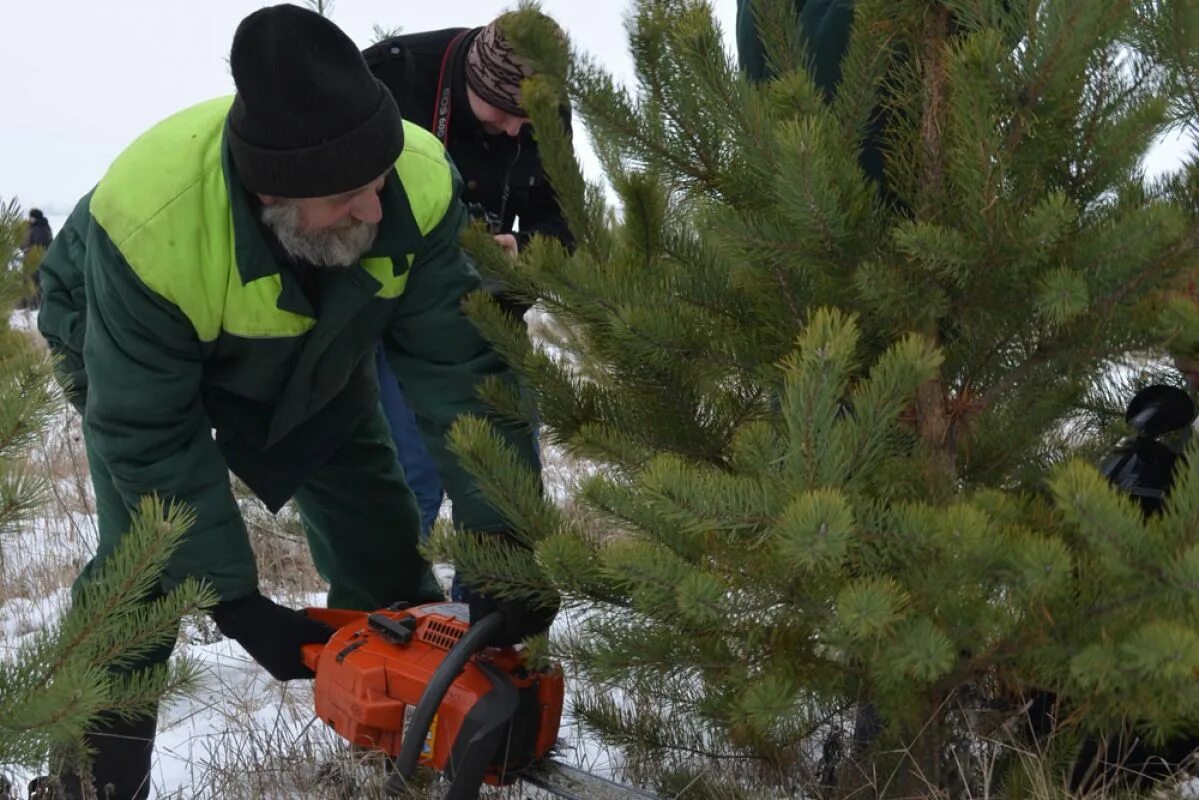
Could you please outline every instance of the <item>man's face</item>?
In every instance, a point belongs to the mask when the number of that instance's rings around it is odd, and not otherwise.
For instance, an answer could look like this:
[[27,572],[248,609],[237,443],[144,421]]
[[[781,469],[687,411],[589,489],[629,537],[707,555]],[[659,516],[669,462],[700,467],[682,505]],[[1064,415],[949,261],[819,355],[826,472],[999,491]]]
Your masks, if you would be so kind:
[[385,181],[386,173],[367,185],[343,194],[312,198],[283,198],[267,195],[258,195],[262,205],[262,220],[276,236],[286,251],[292,256],[320,267],[343,267],[353,265],[373,244],[382,212],[379,196]]
[[486,102],[467,86],[467,94],[472,112],[488,134],[497,134],[502,133],[512,137],[518,136],[522,127],[530,122],[529,118],[512,114]]

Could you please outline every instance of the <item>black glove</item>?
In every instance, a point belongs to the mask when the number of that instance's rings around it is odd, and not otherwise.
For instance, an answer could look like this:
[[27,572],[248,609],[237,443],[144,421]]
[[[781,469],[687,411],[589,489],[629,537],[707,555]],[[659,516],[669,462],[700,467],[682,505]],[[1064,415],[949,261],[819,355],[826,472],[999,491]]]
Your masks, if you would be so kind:
[[559,599],[555,596],[551,605],[533,606],[523,600],[495,598],[474,591],[467,587],[463,587],[466,600],[468,604],[471,623],[476,623],[492,612],[498,611],[503,615],[504,626],[492,645],[501,646],[516,644],[526,637],[542,633],[548,630],[559,608]]
[[249,596],[217,605],[211,615],[222,634],[237,641],[247,652],[275,678],[282,681],[300,678],[312,678],[315,674],[303,663],[301,647],[306,644],[327,642],[335,630],[329,626],[308,617],[304,612],[281,606],[256,592]]
[[[561,603],[556,590],[548,604],[531,605],[530,601],[493,597],[464,583],[460,587],[461,600],[468,603],[471,625],[478,623],[492,612],[499,611],[504,618],[504,626],[491,644],[497,646],[513,645],[525,638],[547,631],[556,615]],[[528,547],[506,532],[477,532],[470,534],[479,538],[480,544],[486,548],[495,548],[494,558],[501,561],[514,555],[531,558],[532,554]]]

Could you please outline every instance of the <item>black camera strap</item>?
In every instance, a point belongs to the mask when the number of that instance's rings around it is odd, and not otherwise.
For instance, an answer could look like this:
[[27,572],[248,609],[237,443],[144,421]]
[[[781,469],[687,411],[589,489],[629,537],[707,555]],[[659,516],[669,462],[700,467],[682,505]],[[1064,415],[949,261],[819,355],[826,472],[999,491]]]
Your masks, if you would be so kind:
[[449,143],[449,133],[452,110],[452,84],[446,81],[447,70],[451,55],[457,45],[470,30],[464,30],[458,34],[451,40],[444,53],[439,73],[433,116],[434,123],[433,128],[434,134],[447,148]]

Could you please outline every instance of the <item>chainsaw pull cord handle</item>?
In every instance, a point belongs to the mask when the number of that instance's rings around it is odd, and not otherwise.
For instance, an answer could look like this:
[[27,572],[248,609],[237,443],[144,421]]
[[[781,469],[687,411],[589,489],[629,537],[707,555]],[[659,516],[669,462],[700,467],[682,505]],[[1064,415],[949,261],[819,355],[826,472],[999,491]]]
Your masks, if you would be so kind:
[[400,753],[395,762],[397,776],[410,779],[414,773],[434,716],[450,687],[472,656],[491,644],[504,626],[504,617],[499,611],[491,613],[472,625],[462,637],[449,651],[426,686],[416,707],[403,740]]

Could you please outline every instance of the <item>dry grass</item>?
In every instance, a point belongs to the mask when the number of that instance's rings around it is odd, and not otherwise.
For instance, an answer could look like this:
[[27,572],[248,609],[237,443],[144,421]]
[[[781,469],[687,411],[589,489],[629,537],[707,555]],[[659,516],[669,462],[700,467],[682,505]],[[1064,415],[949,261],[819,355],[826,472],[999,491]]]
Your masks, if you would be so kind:
[[96,531],[87,468],[77,423],[43,432],[39,449],[32,454],[27,467],[45,480],[50,502],[45,514],[34,520],[28,532],[0,536],[0,621],[6,617],[29,630],[49,624],[61,613],[67,590],[95,547]]
[[310,603],[313,595],[327,590],[327,584],[318,573],[308,552],[304,533],[297,509],[290,503],[277,514],[272,514],[241,482],[234,479],[234,489],[257,561],[260,584],[263,591],[281,602],[293,605],[304,605]]

